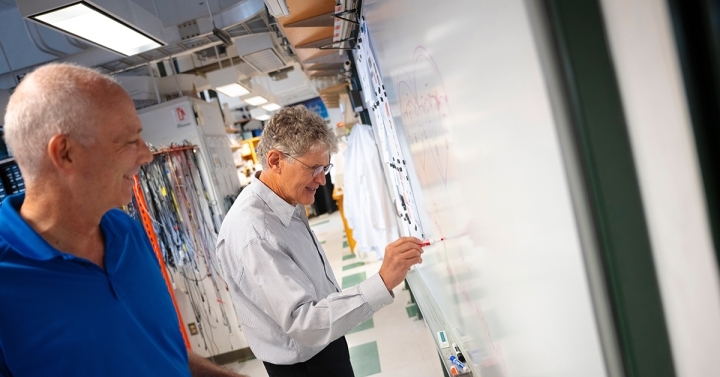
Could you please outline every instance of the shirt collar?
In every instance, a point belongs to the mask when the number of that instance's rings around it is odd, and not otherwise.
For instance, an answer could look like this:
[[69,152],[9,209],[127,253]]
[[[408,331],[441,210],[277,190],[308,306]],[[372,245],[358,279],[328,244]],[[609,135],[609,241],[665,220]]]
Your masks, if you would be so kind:
[[[49,260],[53,258],[63,256],[67,254],[55,249],[20,216],[19,211],[24,201],[25,197],[24,193],[9,196],[3,200],[0,206],[0,238],[4,239],[12,248],[17,253],[27,258],[38,260]],[[108,215],[106,213],[101,220],[100,226],[103,232],[105,239],[105,244],[109,245],[114,242],[119,241],[125,241],[122,237],[118,239],[118,234],[122,234],[128,229],[123,225],[109,223]],[[124,229],[118,229],[119,226]]]
[[290,204],[280,197],[259,179],[259,174],[262,172],[258,172],[254,181],[250,186],[254,193],[264,201],[281,221],[285,227],[289,226],[291,220],[294,213],[298,207]]

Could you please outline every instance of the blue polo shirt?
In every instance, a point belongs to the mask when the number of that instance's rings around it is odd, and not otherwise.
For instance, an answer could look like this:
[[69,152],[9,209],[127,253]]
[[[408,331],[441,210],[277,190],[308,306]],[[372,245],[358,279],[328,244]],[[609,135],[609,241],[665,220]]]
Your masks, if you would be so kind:
[[91,262],[57,250],[51,246],[20,217],[19,210],[25,195],[21,194],[6,198],[0,207],[0,376],[190,376],[186,350],[173,304],[146,235],[138,223],[120,210],[111,210],[103,216],[100,226],[105,238],[105,270]]

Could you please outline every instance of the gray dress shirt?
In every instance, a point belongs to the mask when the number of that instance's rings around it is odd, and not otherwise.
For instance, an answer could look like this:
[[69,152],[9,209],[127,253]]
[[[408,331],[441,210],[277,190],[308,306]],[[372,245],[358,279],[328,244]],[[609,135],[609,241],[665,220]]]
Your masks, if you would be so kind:
[[345,291],[341,290],[318,240],[309,228],[303,205],[291,206],[259,180],[255,179],[240,195],[223,221],[217,243],[217,256],[221,272],[227,282],[248,344],[258,359],[275,364],[291,364],[306,361],[318,353],[331,342],[344,335],[357,325],[371,317],[379,309],[392,302],[393,298],[378,274]]

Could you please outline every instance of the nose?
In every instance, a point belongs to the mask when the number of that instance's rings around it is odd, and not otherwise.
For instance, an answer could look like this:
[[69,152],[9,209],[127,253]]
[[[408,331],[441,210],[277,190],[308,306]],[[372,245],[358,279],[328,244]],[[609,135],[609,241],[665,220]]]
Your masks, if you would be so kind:
[[149,149],[144,140],[140,136],[139,141],[138,156],[137,161],[139,165],[145,165],[149,163],[153,160],[153,156]]
[[314,179],[319,185],[324,186],[326,183],[326,177],[324,172],[319,173]]

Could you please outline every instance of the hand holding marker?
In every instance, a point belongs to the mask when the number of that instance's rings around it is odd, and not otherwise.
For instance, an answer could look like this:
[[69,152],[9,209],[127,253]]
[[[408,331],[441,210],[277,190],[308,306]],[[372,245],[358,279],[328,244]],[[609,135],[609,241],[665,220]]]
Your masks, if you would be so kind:
[[[436,243],[442,242],[448,239],[449,238],[458,238],[467,234],[467,230],[457,234],[451,237],[442,237],[433,239],[423,240],[420,245],[422,247],[426,247],[432,245]],[[414,264],[411,268],[411,269],[415,269],[416,267]]]
[[[445,236],[440,238],[427,240],[423,240],[421,244],[419,245],[422,247],[426,247],[436,243],[439,242],[446,240]],[[415,269],[416,267],[414,264],[412,267],[411,265],[411,269]]]
[[425,247],[445,240],[447,238],[442,237],[440,238],[428,240],[424,240],[421,244],[421,247]]
[[[424,247],[429,246],[437,242],[440,242],[445,240],[444,236],[443,238],[427,240],[423,240],[420,244],[420,247]],[[416,265],[413,265],[409,268],[413,270],[416,268]]]
[[421,247],[425,247],[428,246],[451,239],[456,239],[469,234],[468,231],[463,231],[461,232],[451,236],[425,240],[421,242]]

